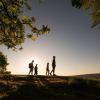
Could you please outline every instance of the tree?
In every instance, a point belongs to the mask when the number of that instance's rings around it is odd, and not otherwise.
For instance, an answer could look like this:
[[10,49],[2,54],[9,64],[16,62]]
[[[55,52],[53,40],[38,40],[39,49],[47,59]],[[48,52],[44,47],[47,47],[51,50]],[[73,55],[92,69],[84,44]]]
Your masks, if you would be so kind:
[[3,55],[2,51],[1,53],[0,51],[0,71],[4,71],[2,72],[6,71],[6,67],[8,64],[7,60],[7,56]]
[[[28,2],[30,0],[0,0],[0,45],[2,45],[2,44],[8,47],[8,49],[10,48],[14,50],[16,49],[20,49],[21,51],[22,47],[22,42],[23,44],[26,38],[32,38],[30,39],[35,40],[38,36],[43,34],[47,34],[50,30],[47,25],[42,25],[41,29],[39,29],[35,26],[35,22],[36,22],[34,17],[30,17],[25,15],[23,10],[22,9],[23,7],[27,7],[28,10],[31,10],[31,7]],[[32,33],[25,33],[25,28],[28,26],[31,32]]]
[[92,26],[90,27],[95,27],[99,25],[100,25],[100,0],[72,0],[72,6],[73,6],[79,9],[83,9],[91,11],[92,22]]

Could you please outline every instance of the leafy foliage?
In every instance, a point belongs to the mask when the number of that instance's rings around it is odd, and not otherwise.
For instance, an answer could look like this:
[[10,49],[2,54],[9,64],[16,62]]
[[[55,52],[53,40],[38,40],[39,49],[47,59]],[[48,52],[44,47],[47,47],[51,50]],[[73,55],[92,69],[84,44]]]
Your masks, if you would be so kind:
[[100,25],[100,0],[72,0],[72,6],[76,7],[76,8],[80,9],[80,8],[88,10],[89,9],[91,11],[91,15],[92,19],[93,22],[91,27],[94,27]]
[[[21,51],[22,46],[21,46],[24,42],[27,37],[33,39],[31,40],[36,40],[32,38],[35,36],[39,37],[37,36],[48,33],[51,30],[48,27],[48,26],[43,25],[41,29],[39,29],[34,25],[35,23],[35,19],[34,17],[30,18],[30,17],[25,15],[22,9],[22,8],[26,6],[28,10],[31,10],[31,7],[28,2],[30,0],[0,0],[0,45],[3,44],[9,48],[7,49],[12,48],[13,50],[18,49],[20,49]],[[31,32],[30,34],[25,33],[25,28],[28,26]]]
[[4,56],[2,52],[0,52],[0,71],[6,71],[6,66],[8,65],[7,61],[7,57],[5,55]]

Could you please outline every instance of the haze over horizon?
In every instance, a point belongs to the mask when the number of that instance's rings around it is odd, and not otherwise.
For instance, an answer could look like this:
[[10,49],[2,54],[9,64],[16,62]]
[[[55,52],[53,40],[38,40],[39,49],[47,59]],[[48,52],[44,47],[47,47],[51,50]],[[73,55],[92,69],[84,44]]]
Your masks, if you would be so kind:
[[[8,62],[10,63],[7,68],[8,70],[12,72],[12,74],[28,74],[29,70],[28,65],[33,59],[35,61],[33,65],[38,64],[39,74],[45,74],[46,64],[48,61],[50,64],[50,68],[51,70],[52,57],[56,55],[56,64],[57,62],[56,70],[56,74],[59,75],[74,75],[81,74],[96,73],[100,73],[100,29],[98,28],[91,28],[92,21],[91,20],[90,13],[83,10],[79,10],[75,8],[73,8],[71,4],[71,0],[45,0],[45,2],[41,4],[37,3],[36,0],[32,0],[31,5],[32,3],[32,11],[27,11],[24,7],[25,14],[36,17],[37,25],[39,27],[40,27],[44,24],[50,26],[51,32],[47,35],[40,36],[36,41],[32,41],[28,39],[27,39],[23,45],[24,50],[15,52],[10,49],[8,49],[4,46],[0,44],[0,51],[2,51],[6,56],[7,54]],[[25,32],[29,33],[28,27]]]

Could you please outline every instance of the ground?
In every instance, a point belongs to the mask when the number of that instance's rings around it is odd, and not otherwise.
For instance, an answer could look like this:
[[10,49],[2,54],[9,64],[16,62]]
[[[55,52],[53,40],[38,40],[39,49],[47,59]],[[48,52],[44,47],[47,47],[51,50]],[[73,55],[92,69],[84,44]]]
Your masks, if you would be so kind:
[[0,75],[0,100],[100,100],[100,79],[93,79],[79,78],[75,77],[61,76],[40,76],[22,75]]

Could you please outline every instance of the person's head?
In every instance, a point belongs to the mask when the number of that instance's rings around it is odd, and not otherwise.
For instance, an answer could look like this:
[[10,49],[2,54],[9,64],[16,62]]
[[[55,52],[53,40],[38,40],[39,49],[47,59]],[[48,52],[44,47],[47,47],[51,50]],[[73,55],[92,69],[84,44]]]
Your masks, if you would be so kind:
[[57,58],[55,57],[57,56],[53,56],[53,59]]
[[49,62],[47,62],[47,65],[49,65]]
[[35,60],[32,60],[32,64],[34,61]]

